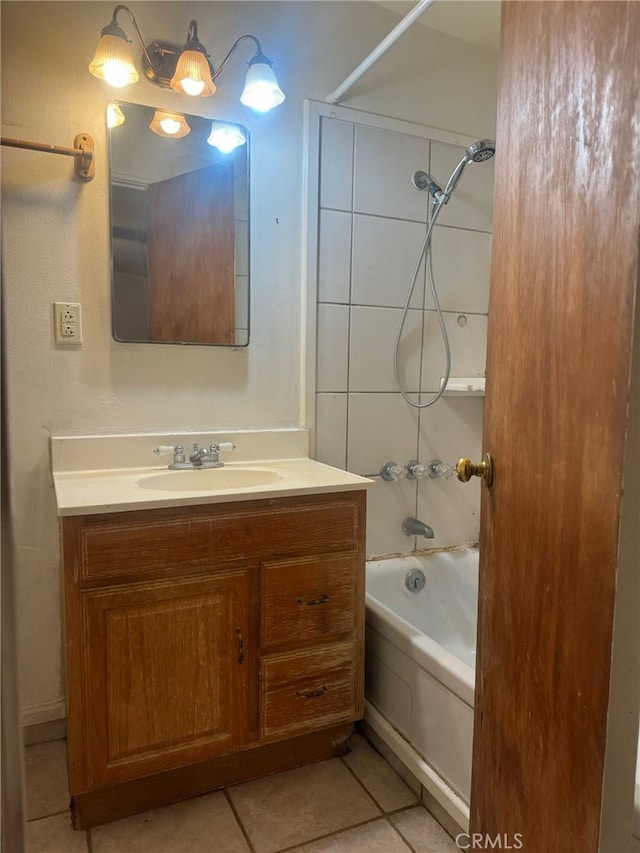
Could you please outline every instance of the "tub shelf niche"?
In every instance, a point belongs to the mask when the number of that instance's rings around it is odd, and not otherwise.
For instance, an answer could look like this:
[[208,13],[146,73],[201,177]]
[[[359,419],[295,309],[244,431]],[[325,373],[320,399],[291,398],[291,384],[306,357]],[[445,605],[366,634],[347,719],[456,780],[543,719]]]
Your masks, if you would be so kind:
[[[446,396],[484,396],[485,392],[485,377],[450,377],[446,389],[443,393]],[[444,381],[444,377],[441,377],[439,387],[442,388]]]

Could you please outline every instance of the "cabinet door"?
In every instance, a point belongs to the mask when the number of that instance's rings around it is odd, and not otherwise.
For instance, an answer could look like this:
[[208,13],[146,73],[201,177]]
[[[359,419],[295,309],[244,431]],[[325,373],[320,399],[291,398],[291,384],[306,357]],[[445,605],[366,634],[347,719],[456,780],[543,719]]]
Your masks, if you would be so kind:
[[81,605],[83,629],[82,672],[86,774],[85,779],[89,787],[136,778],[231,752],[246,740],[247,712],[247,618],[248,572],[240,571],[205,577],[134,584],[83,592]]

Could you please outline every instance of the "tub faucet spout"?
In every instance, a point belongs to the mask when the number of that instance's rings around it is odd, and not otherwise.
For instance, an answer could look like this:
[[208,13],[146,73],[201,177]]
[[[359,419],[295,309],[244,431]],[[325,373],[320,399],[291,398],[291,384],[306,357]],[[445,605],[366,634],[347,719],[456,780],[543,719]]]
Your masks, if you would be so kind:
[[428,539],[434,539],[434,531],[429,525],[413,517],[409,517],[404,520],[402,524],[402,531],[408,536],[416,535],[423,536]]

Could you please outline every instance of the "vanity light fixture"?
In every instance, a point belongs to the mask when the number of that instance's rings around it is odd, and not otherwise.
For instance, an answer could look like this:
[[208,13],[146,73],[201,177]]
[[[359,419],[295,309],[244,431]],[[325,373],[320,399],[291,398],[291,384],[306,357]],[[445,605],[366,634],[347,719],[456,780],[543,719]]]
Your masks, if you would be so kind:
[[185,118],[182,114],[159,110],[156,110],[152,120],[149,125],[150,130],[160,136],[170,138],[180,138],[188,135],[191,129]]
[[211,133],[207,139],[207,143],[216,148],[222,153],[229,153],[238,147],[246,143],[246,137],[239,127],[234,125],[230,125],[214,121],[212,125]]
[[193,19],[190,23],[184,47],[156,40],[146,47],[134,16],[126,5],[117,5],[114,9],[111,23],[104,27],[93,59],[88,70],[95,76],[118,88],[135,82],[140,78],[133,62],[129,39],[116,20],[121,11],[130,17],[136,37],[142,49],[142,65],[145,76],[152,83],[188,95],[205,97],[212,96],[216,90],[215,81],[243,40],[250,39],[255,43],[256,52],[248,63],[249,67],[243,92],[240,99],[243,104],[259,112],[265,112],[283,102],[285,98],[272,69],[272,62],[263,54],[260,43],[256,37],[246,33],[236,40],[216,71],[210,61],[205,48],[198,39],[197,24]]

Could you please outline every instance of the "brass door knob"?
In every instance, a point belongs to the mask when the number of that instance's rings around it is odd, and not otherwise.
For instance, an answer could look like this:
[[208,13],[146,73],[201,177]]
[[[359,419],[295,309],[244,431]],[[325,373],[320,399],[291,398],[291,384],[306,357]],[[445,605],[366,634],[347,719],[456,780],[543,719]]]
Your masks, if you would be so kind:
[[460,458],[456,465],[456,471],[458,479],[463,482],[468,482],[474,475],[483,479],[487,486],[491,486],[493,481],[493,463],[490,454],[485,453],[481,462],[477,463],[473,463],[467,458]]

